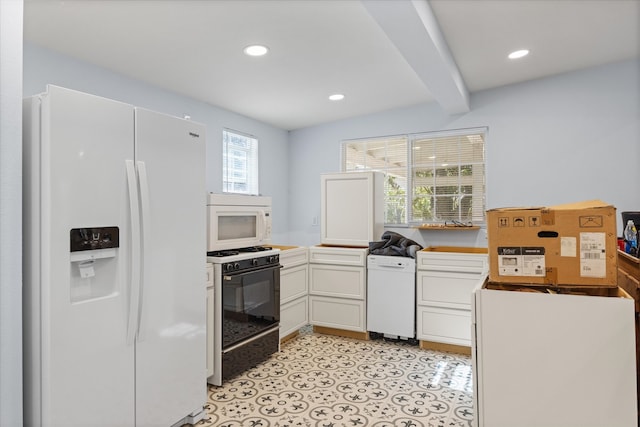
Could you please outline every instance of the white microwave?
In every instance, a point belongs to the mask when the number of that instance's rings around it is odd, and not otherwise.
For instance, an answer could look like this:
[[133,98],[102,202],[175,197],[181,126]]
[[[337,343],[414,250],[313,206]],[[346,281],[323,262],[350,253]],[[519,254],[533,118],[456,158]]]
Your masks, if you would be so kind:
[[215,251],[235,249],[269,244],[271,240],[272,219],[271,214],[271,197],[230,194],[209,193],[207,201],[207,231],[207,251]]

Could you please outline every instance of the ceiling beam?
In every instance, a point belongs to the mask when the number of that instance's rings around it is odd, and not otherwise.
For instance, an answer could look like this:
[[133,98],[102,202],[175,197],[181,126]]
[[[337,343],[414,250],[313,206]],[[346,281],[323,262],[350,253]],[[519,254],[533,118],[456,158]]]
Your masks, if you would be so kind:
[[469,94],[460,73],[437,22],[436,18],[427,0],[398,1],[394,0],[362,0],[363,5],[403,56],[437,101],[448,114],[456,114],[469,112]]

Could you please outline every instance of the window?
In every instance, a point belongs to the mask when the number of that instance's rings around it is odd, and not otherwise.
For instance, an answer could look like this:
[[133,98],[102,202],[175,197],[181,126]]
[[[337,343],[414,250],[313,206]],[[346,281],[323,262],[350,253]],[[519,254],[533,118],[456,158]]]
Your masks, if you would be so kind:
[[227,130],[223,130],[223,192],[247,194],[255,195],[259,194],[258,183],[258,140],[252,136],[247,135]]
[[484,147],[486,128],[394,136],[342,141],[342,171],[367,170],[377,170],[385,173],[385,223],[391,225],[456,222],[465,223],[483,223],[485,219],[485,160]]

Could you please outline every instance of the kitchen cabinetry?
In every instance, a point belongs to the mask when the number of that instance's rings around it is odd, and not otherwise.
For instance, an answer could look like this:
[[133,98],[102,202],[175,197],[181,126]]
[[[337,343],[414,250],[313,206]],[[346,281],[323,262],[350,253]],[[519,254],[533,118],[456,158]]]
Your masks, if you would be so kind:
[[[473,294],[474,349],[473,354],[474,426],[483,427],[508,426],[533,427],[637,426],[634,339],[634,302],[621,288],[583,287],[576,293],[518,291],[516,286],[479,282]],[[514,392],[515,381],[524,385]]]
[[207,378],[214,374],[213,361],[213,353],[214,314],[214,268],[212,263],[206,263],[206,287],[207,291],[206,296],[207,311],[206,322],[206,362]]
[[423,348],[437,348],[468,353],[471,345],[471,301],[473,288],[488,270],[488,257],[486,248],[451,247],[429,247],[417,253],[417,282],[416,301],[417,336]]
[[366,280],[367,276],[366,263],[369,248],[332,247],[319,245],[309,248],[309,299],[310,323],[315,326],[362,333],[366,338]]
[[280,340],[286,339],[290,335],[295,333],[302,327],[308,324],[308,249],[305,247],[287,246],[282,246],[280,254],[280,263],[283,267],[280,276],[280,299],[281,303],[280,312]]
[[369,242],[378,240],[384,231],[384,192],[383,187],[384,175],[379,172],[351,172],[347,173],[321,174],[321,243],[325,245],[367,247]]
[[622,251],[618,250],[617,254],[618,268],[618,286],[625,290],[635,301],[635,327],[636,349],[636,361],[638,406],[638,418],[640,421],[640,259],[632,256]]

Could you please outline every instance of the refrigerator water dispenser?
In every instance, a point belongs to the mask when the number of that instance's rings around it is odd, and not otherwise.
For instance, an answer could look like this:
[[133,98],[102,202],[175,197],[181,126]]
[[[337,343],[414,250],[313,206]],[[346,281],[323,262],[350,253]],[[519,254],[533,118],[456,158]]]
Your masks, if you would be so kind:
[[72,303],[82,302],[115,294],[117,282],[117,249],[119,245],[119,227],[91,227],[89,228],[75,228],[70,230],[70,299]]

